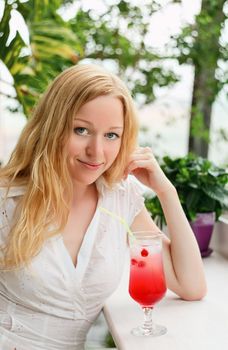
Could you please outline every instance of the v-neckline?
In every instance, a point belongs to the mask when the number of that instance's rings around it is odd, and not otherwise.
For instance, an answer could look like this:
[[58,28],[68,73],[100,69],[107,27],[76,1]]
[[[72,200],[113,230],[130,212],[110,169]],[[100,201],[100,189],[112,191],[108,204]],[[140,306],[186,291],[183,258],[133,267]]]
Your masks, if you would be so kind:
[[88,247],[87,241],[88,243],[88,235],[90,236],[90,240],[89,238],[90,244],[90,251],[88,251],[88,259],[86,260],[89,260],[92,250],[92,246],[95,240],[97,231],[96,226],[90,235],[91,227],[95,225],[94,224],[96,220],[99,220],[99,209],[101,201],[101,195],[99,195],[96,208],[93,216],[87,228],[85,233],[77,255],[77,261],[76,265],[75,265],[67,248],[64,242],[63,236],[64,235],[60,234],[60,241],[64,259],[64,261],[67,265],[70,270],[74,272],[72,273],[77,273],[79,269],[80,265],[79,261],[82,253],[85,248],[83,248],[87,245]]

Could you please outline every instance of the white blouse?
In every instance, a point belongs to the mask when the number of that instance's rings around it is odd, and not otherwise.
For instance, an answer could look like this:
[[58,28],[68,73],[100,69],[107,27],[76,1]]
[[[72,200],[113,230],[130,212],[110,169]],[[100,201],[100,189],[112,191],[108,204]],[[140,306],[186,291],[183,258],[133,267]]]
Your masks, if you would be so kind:
[[[75,267],[63,241],[61,234],[47,240],[39,253],[32,261],[29,267],[7,272],[0,271],[0,350],[6,350],[65,350],[83,350],[87,332],[101,310],[106,299],[116,288],[120,280],[127,246],[126,232],[122,224],[117,220],[105,213],[100,211],[98,207],[103,207],[124,218],[130,226],[136,216],[144,206],[144,202],[140,186],[129,176],[127,180],[117,185],[111,190],[107,188],[102,180],[96,182],[99,193],[99,199],[96,211],[86,233],[78,254],[77,266]],[[0,244],[4,243],[13,221],[13,216],[18,196],[23,195],[25,189],[13,187],[9,192],[4,200],[6,190],[0,187]]]

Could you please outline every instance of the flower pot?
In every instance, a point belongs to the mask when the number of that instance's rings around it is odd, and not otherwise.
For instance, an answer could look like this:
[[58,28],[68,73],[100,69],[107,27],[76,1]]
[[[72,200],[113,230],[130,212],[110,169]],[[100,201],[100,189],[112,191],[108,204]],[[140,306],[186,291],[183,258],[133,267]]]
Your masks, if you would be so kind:
[[190,222],[190,224],[194,233],[200,249],[201,255],[203,257],[209,256],[212,252],[212,249],[209,248],[209,246],[214,226],[215,220],[215,214],[216,213],[213,212],[209,213],[198,213],[194,221]]

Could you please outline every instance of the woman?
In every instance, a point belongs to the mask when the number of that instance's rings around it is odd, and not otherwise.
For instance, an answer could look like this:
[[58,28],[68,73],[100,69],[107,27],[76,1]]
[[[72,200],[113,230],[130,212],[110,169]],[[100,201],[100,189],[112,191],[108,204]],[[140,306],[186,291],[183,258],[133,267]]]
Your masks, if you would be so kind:
[[56,78],[44,95],[26,126],[8,163],[0,172],[1,192],[0,241],[1,249],[0,296],[0,348],[4,350],[58,350],[83,350],[87,332],[101,310],[105,300],[116,288],[120,279],[127,243],[126,231],[120,223],[98,209],[103,207],[124,218],[133,231],[157,229],[146,209],[137,184],[129,174],[157,193],[165,214],[171,240],[164,236],[164,266],[168,287],[183,299],[198,300],[205,295],[206,287],[201,258],[194,236],[183,212],[175,189],[161,170],[150,149],[137,147],[136,142],[138,128],[134,106],[130,94],[119,78],[94,65],[78,65],[66,70]]

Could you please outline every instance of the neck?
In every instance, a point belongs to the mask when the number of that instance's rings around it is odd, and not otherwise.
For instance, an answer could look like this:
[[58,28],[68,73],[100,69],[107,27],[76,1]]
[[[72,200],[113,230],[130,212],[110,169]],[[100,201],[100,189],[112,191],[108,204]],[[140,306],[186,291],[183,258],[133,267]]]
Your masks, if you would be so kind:
[[88,199],[91,196],[97,196],[97,189],[95,183],[94,183],[90,185],[75,184],[74,182],[73,187],[73,200],[72,204],[75,205],[73,204],[77,203],[77,206],[80,201]]

